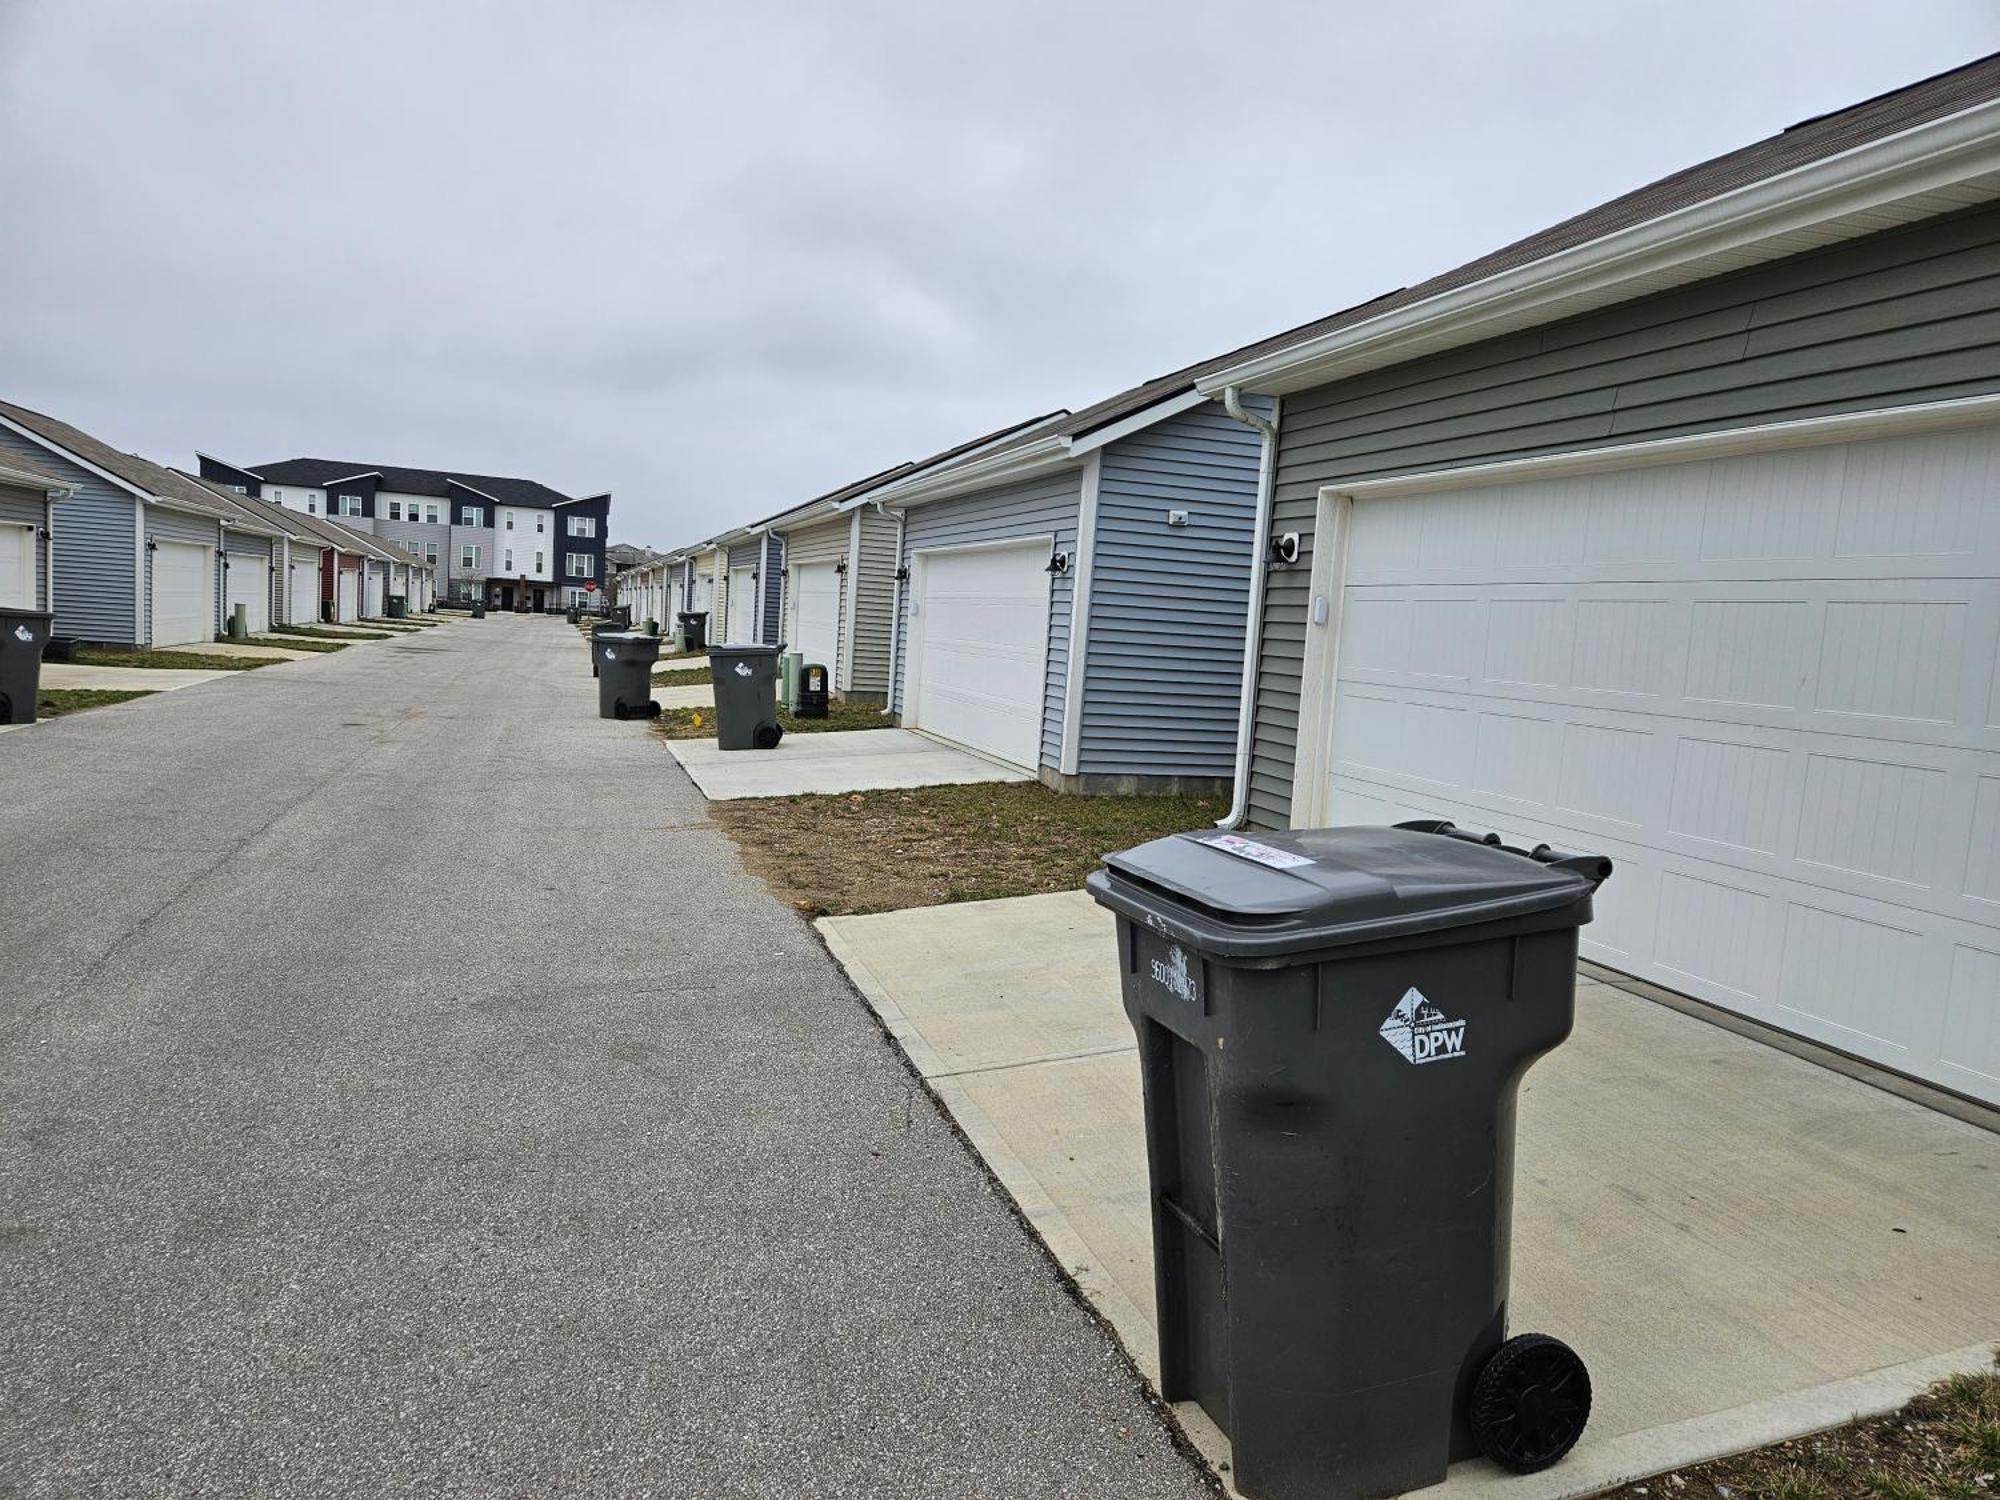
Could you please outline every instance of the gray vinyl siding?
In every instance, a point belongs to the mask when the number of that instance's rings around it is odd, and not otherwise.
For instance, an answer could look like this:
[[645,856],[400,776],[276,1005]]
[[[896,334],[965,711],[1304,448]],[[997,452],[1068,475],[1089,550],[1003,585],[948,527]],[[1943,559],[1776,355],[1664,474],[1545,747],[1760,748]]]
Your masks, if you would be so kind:
[[[1081,774],[1224,777],[1232,775],[1241,698],[1249,567],[1263,439],[1255,429],[1230,418],[1218,404],[1206,403],[1106,447],[1100,461],[1077,771]],[[1169,510],[1188,511],[1188,526],[1168,526]]]
[[[146,505],[144,515],[144,536],[146,541],[171,541],[201,544],[213,551],[219,544],[219,524],[218,520]],[[141,644],[151,644],[152,587],[153,583],[152,548],[146,547],[145,593],[142,601],[145,635]],[[211,572],[215,597],[211,601],[211,634],[219,630],[221,618],[221,567],[212,559]]]
[[[450,530],[450,543],[443,560],[449,580],[455,585],[477,586],[493,573],[495,565],[494,534],[492,527],[478,528],[452,526]],[[475,545],[481,548],[479,566],[468,572],[458,566],[459,550],[462,545]]]
[[854,611],[852,661],[844,668],[849,673],[843,686],[848,692],[887,694],[891,672],[892,626],[898,588],[894,575],[898,566],[895,519],[865,506],[858,511],[861,531],[857,570],[843,582],[852,599],[843,599],[843,609]]
[[[914,507],[907,512],[903,557],[928,549],[1052,535],[1057,550],[1074,548],[1081,489],[1081,466],[1049,476]],[[1059,763],[1068,661],[1073,572],[1052,578],[1042,720],[1041,764],[1053,767]],[[903,589],[903,620],[894,679],[893,709],[901,714],[909,634],[908,591]]]
[[0,485],[0,524],[30,526],[36,531],[32,543],[32,560],[33,576],[31,597],[34,608],[49,609],[48,542],[41,534],[48,520],[47,496],[42,492]]
[[139,644],[140,621],[135,614],[135,571],[138,557],[134,511],[136,497],[8,427],[0,426],[0,454],[18,456],[37,470],[76,486],[75,492],[58,502],[55,511],[53,633],[71,638],[113,644]]
[[781,641],[780,628],[784,603],[786,554],[783,542],[777,535],[767,533],[764,542],[761,577],[764,581],[762,603],[763,620],[760,625],[760,642],[775,645]]
[[[404,543],[433,543],[439,548],[438,561],[442,567],[449,546],[451,528],[444,524],[390,520],[385,518],[377,521],[373,533],[394,546]],[[547,561],[552,549],[545,545],[541,548]],[[535,538],[546,543],[547,537]],[[530,560],[534,549],[529,548]]]
[[[800,528],[789,530],[783,536],[784,555],[789,575],[804,567],[830,565],[847,559],[854,518],[850,515],[839,514]],[[841,577],[836,579],[840,628],[836,639],[844,638],[845,612],[848,600],[848,579]],[[780,618],[779,628],[783,633],[772,638],[782,640],[796,634],[795,623],[788,612]],[[838,646],[836,660],[828,665],[832,674],[831,682],[837,690],[842,683],[845,663],[838,659]],[[787,576],[787,611],[795,592],[789,587],[794,577]]]
[[1303,550],[1296,566],[1274,570],[1266,594],[1251,783],[1251,822],[1277,828],[1289,822],[1313,526],[1318,488],[1325,484],[1660,439],[1676,435],[2000,392],[2000,210],[1984,208],[1877,235],[1284,398],[1273,530],[1301,532]]

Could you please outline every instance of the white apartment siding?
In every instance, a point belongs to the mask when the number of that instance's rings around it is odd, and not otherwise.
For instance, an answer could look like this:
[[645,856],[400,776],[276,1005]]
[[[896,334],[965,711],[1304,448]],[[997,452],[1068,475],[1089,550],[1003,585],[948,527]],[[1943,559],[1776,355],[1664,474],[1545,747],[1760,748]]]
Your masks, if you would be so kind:
[[[559,534],[555,514],[552,510],[513,506],[498,506],[493,533],[501,551],[498,564],[492,569],[493,575],[516,579],[524,575],[532,582],[551,582],[557,579]],[[512,555],[511,565],[506,561],[509,551]]]

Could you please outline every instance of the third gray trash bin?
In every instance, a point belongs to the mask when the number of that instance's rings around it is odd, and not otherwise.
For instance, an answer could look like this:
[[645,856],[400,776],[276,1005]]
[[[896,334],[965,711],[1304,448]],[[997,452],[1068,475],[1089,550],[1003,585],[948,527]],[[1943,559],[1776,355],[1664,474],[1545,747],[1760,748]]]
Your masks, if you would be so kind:
[[40,663],[50,635],[52,616],[49,612],[0,607],[0,724],[25,724],[37,721]]
[[1571,1031],[1577,934],[1611,865],[1604,858],[1512,849],[1437,822],[1240,836],[1212,831],[1172,836],[1108,858],[1087,886],[1117,917],[1124,1005],[1140,1040],[1150,1167],[1163,1396],[1197,1401],[1232,1439],[1234,1485],[1246,1496],[1290,1500],[1351,1500],[1402,1493],[1443,1480],[1449,1461],[1481,1453],[1517,1471],[1547,1467],[1571,1448],[1589,1415],[1589,1376],[1574,1352],[1541,1334],[1506,1340],[1515,1093],[1523,1073]]
[[720,645],[709,648],[708,658],[714,690],[719,750],[774,749],[784,733],[777,720],[776,685],[778,658],[785,648],[781,645]]
[[600,717],[622,719],[658,716],[661,706],[652,700],[651,667],[659,657],[660,638],[643,633],[611,630],[593,633],[592,645],[598,677]]

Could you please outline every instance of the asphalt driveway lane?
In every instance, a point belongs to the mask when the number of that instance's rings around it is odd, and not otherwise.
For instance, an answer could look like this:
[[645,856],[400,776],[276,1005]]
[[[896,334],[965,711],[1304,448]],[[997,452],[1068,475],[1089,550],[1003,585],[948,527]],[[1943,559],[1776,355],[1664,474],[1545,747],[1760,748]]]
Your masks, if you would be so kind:
[[1064,1290],[801,923],[746,876],[683,777],[642,728],[598,721],[576,634],[552,620],[495,616],[0,735],[0,1392],[0,1491],[30,1494],[636,1494],[728,1496],[1196,1496],[1207,1484],[1173,1446],[1121,1356]]

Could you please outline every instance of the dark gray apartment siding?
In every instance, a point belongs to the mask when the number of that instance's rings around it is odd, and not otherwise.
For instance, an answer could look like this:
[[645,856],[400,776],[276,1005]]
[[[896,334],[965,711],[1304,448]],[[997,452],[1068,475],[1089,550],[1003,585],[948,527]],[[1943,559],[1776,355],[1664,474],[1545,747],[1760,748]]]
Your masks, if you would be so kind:
[[137,547],[136,497],[7,426],[0,425],[0,452],[19,457],[40,471],[77,487],[57,505],[54,528],[54,633],[68,637],[112,644],[137,644],[140,619],[135,612]]
[[[1081,464],[1056,474],[959,497],[918,505],[907,512],[902,563],[917,551],[1050,535],[1056,550],[1074,550],[1081,491]],[[1059,765],[1067,672],[1074,570],[1053,577],[1049,613],[1040,763],[1052,767]],[[910,624],[908,614],[909,589],[899,590],[903,613],[894,668],[892,707],[901,714]]]
[[44,492],[0,484],[0,524],[33,528],[32,553],[33,579],[31,597],[34,609],[50,609],[49,566],[49,541],[42,533],[48,529],[48,499]]
[[1653,440],[1707,431],[2000,392],[2000,209],[1984,208],[1890,231],[1284,398],[1273,530],[1302,533],[1299,563],[1273,571],[1266,592],[1251,781],[1251,822],[1262,827],[1284,827],[1289,817],[1317,491],[1322,485]]
[[[1262,437],[1255,429],[1232,419],[1217,404],[1206,403],[1105,448],[1100,460],[1077,770],[1082,775],[1231,777],[1241,701],[1245,625]],[[1186,511],[1186,525],[1169,524],[1174,511]]]
[[[170,541],[203,544],[212,551],[220,545],[219,524],[217,519],[170,510],[160,506],[146,505],[143,526],[145,542]],[[146,548],[145,588],[142,603],[144,628],[147,632],[142,644],[151,644],[153,550],[149,544]],[[211,611],[211,629],[218,629],[221,616],[222,571],[218,560],[213,559],[212,574],[215,595]]]

